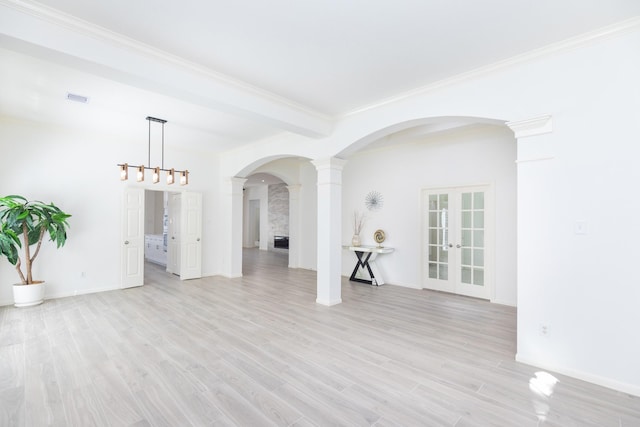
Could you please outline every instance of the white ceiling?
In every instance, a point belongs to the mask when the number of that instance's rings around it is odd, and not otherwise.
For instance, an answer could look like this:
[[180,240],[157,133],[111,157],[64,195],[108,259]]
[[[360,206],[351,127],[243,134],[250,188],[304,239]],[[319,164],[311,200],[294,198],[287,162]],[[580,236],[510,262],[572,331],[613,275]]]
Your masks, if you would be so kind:
[[[0,16],[0,69],[0,114],[64,123],[69,120],[69,109],[79,110],[77,105],[60,105],[59,95],[70,91],[91,97],[84,123],[109,121],[121,127],[146,126],[146,115],[161,117],[213,150],[223,150],[285,131],[309,128],[309,135],[326,134],[323,126],[344,115],[438,81],[457,75],[640,15],[640,0],[398,0],[347,0],[337,1],[315,0],[181,0],[111,0],[107,2],[89,2],[85,0],[0,0],[0,6],[13,9],[38,8],[37,18],[73,29],[79,25],[128,42],[140,59],[144,47],[163,52],[212,75],[217,82],[260,98],[259,102],[239,100],[235,106],[222,91],[210,90],[201,100],[195,95],[184,96],[174,87],[163,88],[160,81],[152,81],[154,70],[149,68],[150,78],[115,78],[114,64],[100,63],[90,53],[82,54],[79,48],[64,49],[62,40],[56,45],[23,34]],[[300,117],[287,122],[280,113],[266,112],[275,106],[288,114],[294,110]]]
[[282,180],[270,174],[266,173],[260,173],[255,173],[248,176],[244,184],[245,188],[256,186],[265,185],[272,185],[285,183]]

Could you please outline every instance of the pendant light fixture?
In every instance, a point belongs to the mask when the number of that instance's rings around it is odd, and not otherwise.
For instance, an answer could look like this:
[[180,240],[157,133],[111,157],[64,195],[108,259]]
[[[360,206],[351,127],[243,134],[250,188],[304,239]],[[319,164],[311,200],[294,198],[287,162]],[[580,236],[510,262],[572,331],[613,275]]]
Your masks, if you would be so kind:
[[[163,119],[148,116],[146,119],[149,125],[148,154],[148,162],[147,166],[141,165],[130,165],[127,163],[118,164],[121,180],[128,180],[128,172],[129,168],[136,168],[136,182],[144,182],[145,176],[145,170],[152,170],[152,181],[155,185],[160,182],[160,176],[161,172],[167,172],[166,179],[168,185],[175,183],[177,173],[181,185],[187,185],[189,172],[186,170],[176,170],[175,168],[165,169],[164,166],[164,125],[167,121]],[[161,123],[162,129],[162,149],[161,166],[152,167],[150,166],[151,162],[151,122]]]

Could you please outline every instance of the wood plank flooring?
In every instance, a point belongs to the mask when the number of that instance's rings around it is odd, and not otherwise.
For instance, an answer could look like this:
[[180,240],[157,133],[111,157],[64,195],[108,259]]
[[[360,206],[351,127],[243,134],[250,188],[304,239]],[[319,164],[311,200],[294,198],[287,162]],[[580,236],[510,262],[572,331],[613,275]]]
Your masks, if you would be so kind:
[[532,392],[529,382],[540,369],[514,362],[516,309],[468,298],[391,286],[373,287],[343,280],[343,303],[329,308],[315,303],[315,272],[287,269],[285,254],[246,250],[244,278],[232,279],[217,277],[182,282],[150,263],[145,287],[46,301],[43,305],[31,308],[0,307],[0,426],[350,426],[640,426],[640,398],[558,375],[551,396]]

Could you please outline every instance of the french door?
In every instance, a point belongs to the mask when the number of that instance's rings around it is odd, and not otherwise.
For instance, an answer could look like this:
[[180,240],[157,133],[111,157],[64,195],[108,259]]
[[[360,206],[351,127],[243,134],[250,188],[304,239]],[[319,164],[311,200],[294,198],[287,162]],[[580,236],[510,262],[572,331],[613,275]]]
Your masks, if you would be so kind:
[[463,187],[423,190],[422,198],[423,204],[423,288],[425,288],[485,299],[491,299],[493,287],[493,193],[490,186],[470,186]]

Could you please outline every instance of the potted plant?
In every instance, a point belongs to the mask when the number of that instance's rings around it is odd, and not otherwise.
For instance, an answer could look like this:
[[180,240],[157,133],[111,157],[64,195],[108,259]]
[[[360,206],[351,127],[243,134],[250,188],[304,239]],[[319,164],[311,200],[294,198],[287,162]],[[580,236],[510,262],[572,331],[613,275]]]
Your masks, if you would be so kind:
[[[57,249],[65,245],[67,239],[68,219],[71,215],[64,212],[52,203],[46,204],[39,201],[30,201],[21,196],[15,195],[0,197],[0,254],[6,257],[11,264],[16,267],[21,283],[13,285],[15,307],[23,307],[35,305],[42,303],[44,298],[44,281],[34,280],[32,272],[33,264],[40,251],[45,235],[48,234],[50,240],[56,243]],[[22,257],[20,254],[22,248]]]

